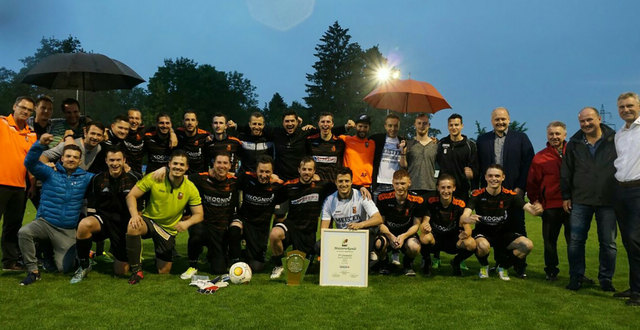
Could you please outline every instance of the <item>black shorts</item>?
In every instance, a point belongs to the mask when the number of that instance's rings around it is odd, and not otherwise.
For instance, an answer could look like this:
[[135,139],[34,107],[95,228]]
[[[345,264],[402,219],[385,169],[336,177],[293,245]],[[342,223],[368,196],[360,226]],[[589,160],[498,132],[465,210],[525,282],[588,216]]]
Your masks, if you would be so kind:
[[128,221],[130,219],[123,219],[118,215],[102,213],[99,212],[91,216],[97,219],[102,229],[98,232],[93,234],[92,239],[97,242],[107,239],[110,239],[110,247],[109,252],[119,261],[124,262],[128,262],[126,247],[126,236]]
[[[390,243],[386,235],[380,233],[376,239],[381,238],[386,242],[388,251],[389,250],[395,252],[401,251],[402,253],[406,254],[408,250],[407,245],[407,243],[410,239],[415,238],[418,242],[418,244],[420,244],[419,237],[415,234],[410,236],[405,239],[403,244],[400,248],[396,249],[393,248]],[[396,237],[399,236],[394,233],[393,233]],[[403,233],[398,233],[401,234]]]
[[163,229],[160,225],[156,224],[153,220],[146,217],[142,216],[143,221],[146,223],[148,229],[146,234],[142,235],[142,238],[145,239],[151,238],[153,240],[155,253],[156,258],[162,260],[166,262],[172,262],[173,252],[175,245],[175,237]]
[[216,228],[212,223],[206,222],[201,222],[188,228],[189,235],[188,246],[189,249],[197,249],[202,252],[201,247],[207,247],[207,258],[211,266],[211,273],[216,274],[223,274],[226,270],[227,262],[228,240],[228,230]]
[[270,227],[269,223],[258,224],[250,223],[246,221],[243,221],[243,236],[246,242],[246,251],[248,259],[257,261],[262,263],[266,262],[266,253],[269,239]]
[[488,240],[490,244],[493,248],[505,249],[509,244],[520,237],[524,236],[524,235],[510,231],[494,231],[494,232],[487,230],[478,230],[474,229],[471,236],[475,239],[482,237]]
[[308,257],[314,254],[315,250],[316,238],[316,231],[312,232],[306,233],[296,229],[288,224],[286,220],[285,222],[281,223],[277,223],[274,227],[279,227],[283,229],[285,233],[285,238],[282,243],[285,251],[289,246],[293,245],[293,250],[299,250],[306,253]]
[[432,233],[434,237],[435,241],[435,245],[433,247],[433,251],[443,251],[450,254],[457,254],[458,252],[457,243],[459,239],[459,232],[455,230],[448,232],[441,232],[433,231]]

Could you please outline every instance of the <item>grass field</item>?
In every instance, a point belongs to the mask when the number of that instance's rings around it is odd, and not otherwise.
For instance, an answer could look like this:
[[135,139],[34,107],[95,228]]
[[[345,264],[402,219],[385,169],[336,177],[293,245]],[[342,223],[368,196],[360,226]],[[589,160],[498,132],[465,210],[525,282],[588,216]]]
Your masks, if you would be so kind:
[[[232,285],[212,295],[202,295],[177,276],[188,267],[184,257],[178,260],[171,275],[157,275],[154,270],[151,241],[146,240],[144,247],[145,278],[140,285],[130,286],[125,278],[116,278],[111,275],[111,264],[98,264],[85,281],[75,285],[69,285],[70,275],[44,273],[41,281],[26,287],[18,286],[24,273],[0,273],[0,329],[45,328],[63,329],[142,328],[154,329],[211,328],[238,328],[285,329],[330,328],[353,329],[388,328],[393,329],[418,328],[459,329],[467,328],[548,329],[584,328],[595,329],[638,329],[640,325],[640,308],[627,307],[622,300],[615,299],[595,286],[572,292],[564,288],[568,281],[568,268],[566,260],[566,245],[561,237],[560,247],[561,273],[558,282],[545,282],[540,218],[527,216],[527,229],[536,247],[528,259],[528,280],[514,278],[509,282],[500,281],[494,273],[490,279],[480,281],[476,276],[478,264],[473,256],[467,262],[471,270],[462,278],[450,277],[449,256],[443,254],[443,267],[431,278],[415,277],[370,275],[368,288],[319,287],[317,274],[308,274],[300,287],[288,287],[281,281],[270,281],[267,272],[255,274],[249,285]],[[619,239],[617,268],[613,283],[619,291],[627,289],[628,267],[624,249]],[[589,238],[587,249],[587,276],[597,279],[597,239],[594,227]],[[178,252],[186,256],[186,234],[178,237]],[[33,209],[30,209],[24,219],[33,219]]]

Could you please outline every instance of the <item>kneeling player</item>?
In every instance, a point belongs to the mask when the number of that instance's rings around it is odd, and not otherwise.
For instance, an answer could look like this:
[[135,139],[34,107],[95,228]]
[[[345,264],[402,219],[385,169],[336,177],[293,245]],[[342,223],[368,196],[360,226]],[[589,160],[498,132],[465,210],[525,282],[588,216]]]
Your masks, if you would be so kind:
[[126,197],[139,179],[133,171],[124,172],[125,157],[121,149],[113,148],[106,151],[106,163],[109,170],[93,177],[87,192],[87,207],[88,215],[79,222],[76,234],[76,244],[79,266],[69,283],[77,283],[83,280],[91,269],[89,257],[93,240],[102,241],[108,238],[110,242],[110,251],[115,258],[113,267],[115,275],[122,275],[129,271],[125,242],[128,222],[130,217],[126,201]]
[[270,156],[262,155],[257,160],[256,172],[247,172],[240,175],[237,188],[242,191],[242,204],[238,213],[241,222],[234,222],[235,227],[230,228],[230,258],[238,258],[241,247],[241,240],[243,236],[246,242],[246,253],[247,261],[254,272],[262,271],[264,268],[269,235],[271,218],[274,210],[276,193],[282,188],[283,182],[273,175],[273,161]]
[[[383,218],[383,224],[380,225],[380,234],[376,239],[375,248],[381,261],[385,262],[387,258],[387,249],[390,248],[395,252],[401,250],[404,254],[403,262],[404,266],[404,274],[408,276],[415,276],[416,274],[412,267],[414,259],[420,252],[420,243],[416,234],[418,231],[420,224],[424,220],[425,214],[424,202],[423,198],[409,191],[411,184],[409,173],[406,170],[402,169],[396,171],[393,175],[392,184],[394,191],[382,193],[378,196],[378,207]],[[380,272],[383,274],[388,274],[390,270],[384,265]]]
[[470,208],[467,208],[464,201],[456,198],[453,195],[456,188],[454,176],[443,174],[438,177],[437,188],[439,196],[431,197],[427,200],[427,214],[421,226],[420,240],[422,244],[421,251],[423,258],[423,270],[425,275],[431,274],[431,268],[430,251],[442,251],[456,255],[451,263],[454,275],[458,276],[463,275],[460,266],[461,262],[473,254],[476,248],[476,241],[471,237],[472,231],[470,225],[461,223],[460,220],[463,215],[469,216],[472,212]]
[[[366,188],[362,188],[360,192],[352,187],[352,172],[350,168],[340,167],[335,171],[336,175],[335,183],[337,188],[336,192],[327,197],[323,204],[321,228],[330,228],[331,222],[335,222],[335,227],[339,229],[370,229],[370,233],[375,235],[376,230],[382,222],[382,218],[375,204],[371,199]],[[371,244],[370,251],[371,253],[374,240],[370,239]]]
[[[127,196],[127,203],[131,217],[127,229],[126,242],[127,254],[132,274],[129,280],[129,284],[136,284],[143,279],[143,275],[140,258],[141,254],[141,238],[152,238],[155,246],[156,264],[159,273],[165,274],[170,272],[172,265],[173,250],[175,246],[175,236],[180,232],[186,231],[189,227],[203,220],[203,209],[200,196],[196,187],[185,175],[188,168],[188,159],[186,153],[181,150],[175,150],[169,159],[168,174],[163,182],[156,182],[150,173],[136,184]],[[149,200],[140,216],[138,212],[137,199],[143,196],[147,192],[149,192]],[[189,205],[192,215],[188,220],[181,221],[184,208]]]
[[476,213],[462,219],[463,223],[476,223],[473,233],[477,245],[476,254],[481,265],[479,278],[487,278],[489,270],[488,255],[493,246],[497,264],[497,271],[501,280],[509,280],[507,268],[515,264],[522,264],[525,257],[529,254],[533,247],[533,242],[516,230],[517,226],[514,222],[514,218],[509,216],[510,212],[519,208],[535,215],[542,211],[540,206],[535,206],[529,203],[525,203],[515,192],[502,187],[505,177],[503,169],[500,165],[494,164],[489,166],[485,174],[485,178],[488,187],[473,191],[469,205]]
[[295,250],[299,250],[306,253],[307,258],[311,259],[315,249],[318,219],[324,199],[335,189],[333,183],[312,181],[316,170],[313,158],[307,156],[302,159],[298,169],[300,178],[286,182],[283,191],[279,194],[278,203],[288,198],[288,213],[285,220],[274,225],[270,234],[270,240],[272,252],[272,261],[275,265],[270,278],[275,280],[281,276],[283,269],[281,260],[287,247],[292,244]]
[[[239,235],[240,231],[236,217],[236,208],[238,204],[237,183],[237,178],[229,172],[231,165],[231,156],[227,153],[218,153],[213,160],[213,168],[204,173],[189,175],[189,179],[193,182],[199,192],[202,199],[204,211],[204,221],[189,227],[188,251],[189,267],[181,276],[182,279],[189,279],[197,273],[198,259],[203,250],[203,247],[207,247],[207,255],[211,266],[210,273],[215,274],[226,273],[228,260],[227,255],[228,235],[235,232]],[[231,258],[239,258],[239,251],[230,251]]]

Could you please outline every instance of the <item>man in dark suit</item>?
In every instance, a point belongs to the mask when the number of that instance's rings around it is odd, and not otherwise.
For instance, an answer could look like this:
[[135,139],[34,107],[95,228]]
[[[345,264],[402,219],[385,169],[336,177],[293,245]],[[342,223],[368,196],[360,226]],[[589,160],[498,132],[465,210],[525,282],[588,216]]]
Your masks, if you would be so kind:
[[[498,164],[503,167],[506,177],[502,187],[515,191],[520,197],[524,196],[529,168],[534,155],[534,149],[528,137],[525,133],[509,130],[510,118],[508,110],[503,107],[498,107],[493,110],[491,114],[491,119],[493,131],[480,135],[477,141],[478,159],[480,167],[480,173],[485,173],[490,164]],[[517,227],[515,230],[526,237],[526,231],[523,211],[519,210],[509,215],[516,219]],[[515,269],[518,276],[522,278],[526,277],[524,266],[522,269]],[[486,185],[482,177],[482,186]]]

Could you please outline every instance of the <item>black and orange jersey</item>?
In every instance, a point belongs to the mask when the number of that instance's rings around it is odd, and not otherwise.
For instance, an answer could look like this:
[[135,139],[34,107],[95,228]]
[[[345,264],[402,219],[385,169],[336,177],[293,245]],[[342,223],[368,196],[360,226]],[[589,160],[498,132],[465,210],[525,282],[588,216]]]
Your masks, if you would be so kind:
[[178,127],[175,132],[178,140],[177,148],[185,151],[188,157],[189,165],[188,174],[199,173],[208,171],[210,163],[206,159],[205,151],[206,141],[210,134],[208,131],[197,128],[195,134],[192,136],[188,136],[184,127]]
[[240,174],[238,180],[238,189],[241,190],[242,198],[242,204],[238,213],[242,220],[254,224],[268,224],[273,213],[276,201],[276,193],[282,189],[284,183],[281,179],[265,184],[260,183],[255,172],[246,172]]
[[159,168],[167,165],[169,161],[172,150],[170,146],[170,134],[163,135],[153,128],[144,135],[144,143],[147,156],[147,164],[146,173],[152,172]]
[[423,198],[412,192],[409,192],[405,201],[401,204],[399,204],[396,198],[395,191],[390,191],[392,192],[383,193],[378,196],[377,205],[380,212],[383,218],[383,224],[385,224],[392,234],[397,236],[408,231],[413,224],[414,218],[421,218],[425,216],[427,212]]
[[444,233],[456,232],[461,228],[460,223],[460,219],[466,207],[465,201],[454,197],[447,207],[442,204],[438,195],[434,197],[430,197],[427,201],[427,214],[430,218],[429,222],[433,232]]
[[208,172],[203,173],[189,175],[189,180],[193,182],[200,194],[204,211],[204,222],[212,224],[217,230],[226,230],[231,222],[236,216],[236,210],[238,203],[237,178],[229,172],[224,180],[219,180],[210,176]]
[[334,182],[336,178],[337,167],[342,166],[343,156],[345,148],[345,143],[333,134],[328,141],[321,138],[320,133],[307,136],[306,145],[307,155],[312,156],[316,164],[316,172],[322,181]]
[[480,189],[473,191],[469,204],[470,208],[474,209],[476,214],[480,216],[480,220],[476,224],[476,229],[486,229],[493,228],[494,230],[511,229],[514,224],[514,218],[509,216],[509,212],[518,209],[522,209],[525,204],[522,198],[513,191],[502,187],[501,191],[496,195],[489,194],[485,188]]
[[353,184],[359,186],[370,187],[372,183],[373,166],[373,162],[375,150],[375,142],[367,138],[361,139],[356,136],[350,136],[342,135],[338,138],[345,142],[345,149],[343,159],[343,165],[351,169],[353,173]]
[[230,172],[236,172],[238,165],[238,153],[242,147],[242,143],[237,137],[227,136],[221,140],[217,140],[213,135],[211,140],[207,142],[206,147],[206,158],[209,165],[211,165],[217,154],[223,152],[229,153],[231,157],[230,161],[231,163],[231,167]]
[[133,170],[139,173],[142,173],[142,168],[143,160],[145,152],[144,145],[144,133],[142,133],[143,128],[139,127],[137,131],[130,131],[124,141],[125,149],[125,155],[127,162]]
[[316,232],[319,218],[321,213],[322,205],[326,197],[335,191],[335,184],[321,181],[317,182],[303,183],[298,179],[294,179],[284,183],[284,187],[278,195],[277,202],[279,204],[288,199],[289,208],[286,220],[287,225],[305,233]]
[[[108,219],[116,222],[122,227],[126,228],[130,218],[130,215],[126,200],[126,197],[130,191],[141,178],[138,173],[132,171],[126,172],[115,178],[110,175],[109,172],[103,172],[93,176],[87,190],[87,211],[89,215],[97,214],[102,215],[109,215],[104,220]],[[142,210],[143,203],[139,201],[138,206],[139,210]]]

